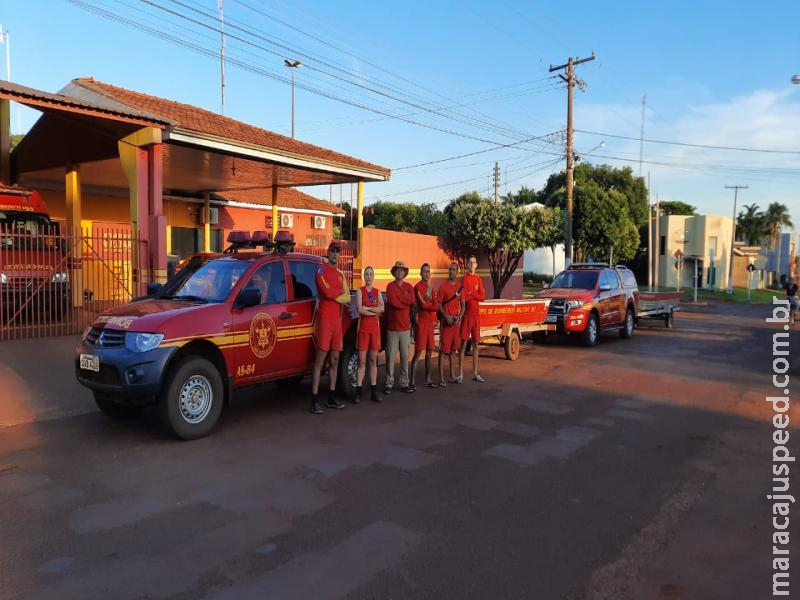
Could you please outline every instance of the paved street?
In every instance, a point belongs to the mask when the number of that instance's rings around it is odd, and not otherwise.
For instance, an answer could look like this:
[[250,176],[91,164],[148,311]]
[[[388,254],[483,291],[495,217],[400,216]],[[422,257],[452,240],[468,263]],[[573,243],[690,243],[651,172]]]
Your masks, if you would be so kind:
[[[524,345],[518,362],[505,361],[500,347],[486,348],[482,371],[488,382],[404,394],[396,392],[382,406],[367,402],[315,418],[305,413],[308,382],[295,394],[283,394],[273,384],[252,390],[235,399],[211,437],[188,443],[165,439],[148,420],[116,423],[96,413],[0,428],[0,598],[343,599],[456,598],[722,599],[767,597],[771,592],[770,506],[765,498],[771,487],[771,407],[763,401],[771,385],[771,329],[763,320],[769,307],[714,304],[678,314],[673,331],[656,324],[643,326],[630,342],[608,335],[592,350],[564,341]],[[793,375],[798,376],[799,336],[794,332]]]

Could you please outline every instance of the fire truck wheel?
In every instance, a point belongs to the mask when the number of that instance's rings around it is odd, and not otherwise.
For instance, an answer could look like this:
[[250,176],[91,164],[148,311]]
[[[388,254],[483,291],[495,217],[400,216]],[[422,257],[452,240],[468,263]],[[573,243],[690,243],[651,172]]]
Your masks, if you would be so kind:
[[359,358],[353,340],[346,340],[342,351],[339,358],[339,374],[338,372],[339,388],[347,399],[355,397],[355,389],[357,381],[357,373]]
[[520,337],[518,331],[512,331],[510,335],[505,339],[504,348],[506,359],[513,361],[518,359],[520,348]]
[[168,433],[185,440],[195,439],[209,434],[220,417],[223,403],[223,385],[221,377],[215,366],[208,360],[199,356],[188,356],[181,359],[170,368],[158,400],[158,414],[163,427]]
[[629,339],[633,337],[634,331],[634,320],[635,322],[633,311],[631,308],[627,308],[625,319],[623,326],[620,330],[620,336],[625,339]]
[[583,345],[589,347],[597,345],[599,334],[598,319],[596,313],[591,312],[586,327],[582,335],[582,339]]
[[114,419],[124,419],[134,417],[141,415],[143,411],[143,407],[137,406],[129,406],[116,402],[109,396],[96,392],[94,394],[95,401],[98,407],[105,415]]

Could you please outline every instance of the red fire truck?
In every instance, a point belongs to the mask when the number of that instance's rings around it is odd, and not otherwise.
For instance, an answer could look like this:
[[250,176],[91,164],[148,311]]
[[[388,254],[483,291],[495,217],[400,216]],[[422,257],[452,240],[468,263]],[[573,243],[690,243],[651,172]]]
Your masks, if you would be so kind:
[[4,323],[18,324],[24,316],[35,312],[48,313],[56,316],[65,314],[69,297],[69,278],[64,244],[60,237],[58,225],[50,220],[46,206],[38,192],[21,188],[0,186],[0,315]]
[[[294,245],[288,232],[279,231],[272,242],[266,232],[231,232],[232,248],[223,255],[197,257],[186,264],[164,287],[151,286],[149,296],[101,314],[86,331],[76,351],[75,365],[78,381],[93,391],[97,405],[106,414],[116,417],[129,415],[146,405],[154,403],[165,428],[181,439],[194,439],[208,434],[217,422],[223,406],[237,388],[270,381],[294,381],[311,372],[316,351],[313,338],[316,309],[315,275],[322,261],[319,257],[291,252]],[[346,350],[340,360],[341,376],[352,366],[355,329],[347,306],[342,313]],[[342,377],[346,394],[351,377]]]

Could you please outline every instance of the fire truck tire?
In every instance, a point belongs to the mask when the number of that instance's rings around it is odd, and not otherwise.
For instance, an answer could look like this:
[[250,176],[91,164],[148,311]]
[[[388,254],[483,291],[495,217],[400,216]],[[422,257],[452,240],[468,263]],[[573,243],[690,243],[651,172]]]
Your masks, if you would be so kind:
[[139,406],[131,406],[122,404],[115,401],[110,397],[101,393],[95,392],[94,397],[96,403],[101,412],[107,416],[117,420],[135,417],[141,415],[143,411],[143,407]]
[[219,371],[209,360],[199,356],[188,356],[179,360],[169,369],[158,401],[157,410],[162,426],[166,432],[184,440],[192,440],[208,435],[216,424],[221,414],[224,397],[223,383]]
[[359,356],[354,344],[354,340],[345,340],[343,351],[340,354],[339,360],[338,387],[344,397],[349,398],[355,397],[355,388],[357,380],[357,372]]
[[582,334],[582,342],[584,346],[591,347],[597,344],[599,336],[599,328],[597,315],[592,311],[589,316],[585,329]]
[[514,361],[518,359],[520,348],[520,337],[518,332],[514,329],[505,340],[504,347],[505,355],[508,360]]
[[620,330],[620,336],[625,339],[629,339],[633,337],[634,333],[635,320],[633,310],[629,307],[626,312],[625,320],[621,329]]

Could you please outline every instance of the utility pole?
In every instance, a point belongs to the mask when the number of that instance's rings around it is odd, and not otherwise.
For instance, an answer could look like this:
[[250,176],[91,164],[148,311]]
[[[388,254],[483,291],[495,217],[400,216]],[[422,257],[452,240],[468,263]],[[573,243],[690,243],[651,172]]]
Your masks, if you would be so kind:
[[738,185],[730,186],[726,185],[724,189],[734,189],[733,221],[732,226],[732,236],[730,252],[729,268],[729,272],[727,290],[727,295],[732,295],[733,291],[733,272],[734,252],[736,231],[736,227],[738,192],[741,189],[749,189],[749,186],[745,185]]
[[566,202],[567,216],[565,224],[565,261],[567,266],[573,261],[572,234],[574,172],[573,119],[573,89],[576,82],[581,90],[585,90],[586,83],[575,77],[574,70],[575,66],[594,60],[596,57],[593,51],[592,56],[582,59],[569,57],[567,63],[557,66],[550,65],[549,72],[565,70],[566,76],[559,74],[559,76],[567,85],[568,96],[567,113],[566,167]]
[[650,179],[650,174],[648,171],[648,180],[647,184],[648,190],[648,197],[647,201],[648,207],[648,249],[647,253],[648,259],[648,291],[653,292],[653,236],[652,219],[653,209],[651,203],[650,190],[651,186]]
[[659,258],[661,250],[660,225],[660,197],[657,192],[657,200],[655,206],[655,230],[654,269],[655,273],[654,278],[654,283],[655,291],[658,291],[660,279],[660,262]]
[[493,175],[494,181],[494,200],[496,206],[499,201],[499,195],[500,173],[499,162],[496,161],[495,163]]
[[645,108],[647,95],[644,92],[642,95],[642,115],[641,119],[640,142],[639,169],[639,177],[643,176],[642,175],[643,149],[644,130],[645,120]]
[[218,12],[220,27],[220,78],[221,86],[220,90],[221,96],[221,105],[220,114],[224,115],[225,97],[225,45],[224,22],[224,0],[218,0]]

